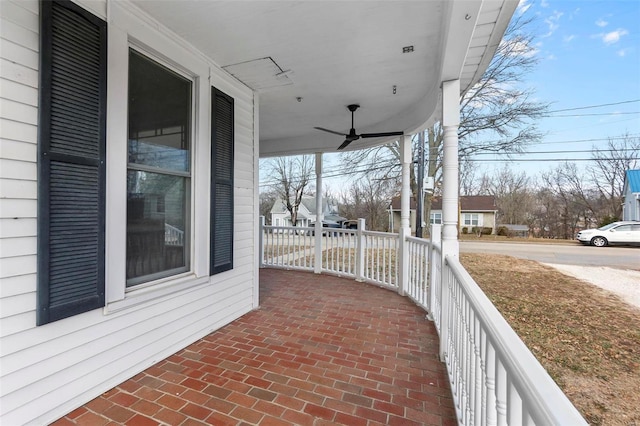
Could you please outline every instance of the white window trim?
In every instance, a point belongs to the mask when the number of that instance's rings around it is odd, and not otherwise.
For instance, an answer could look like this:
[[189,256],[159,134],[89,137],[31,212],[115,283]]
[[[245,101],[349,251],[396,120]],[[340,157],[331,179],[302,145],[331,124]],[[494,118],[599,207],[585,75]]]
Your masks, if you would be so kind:
[[[143,20],[135,7],[126,3],[110,2],[108,30],[107,159],[106,243],[105,256],[106,278],[106,312],[116,311],[208,282],[209,256],[209,212],[210,102],[209,64],[198,55]],[[190,259],[190,268],[188,272],[150,282],[144,285],[126,289],[126,219],[127,197],[126,191],[128,120],[128,100],[127,91],[129,71],[128,66],[129,50],[132,46],[151,58],[193,79],[193,128],[191,158]]]
[[[483,221],[484,217],[484,213],[474,212],[470,212],[468,213],[463,213],[462,216],[462,226],[469,227],[483,227],[484,225]],[[469,224],[466,223],[468,217],[470,222],[474,221],[473,220],[473,215],[477,215],[478,219],[478,221],[477,225]]]
[[[430,218],[429,220],[430,224],[436,224],[441,225],[442,223],[442,213],[439,211],[435,211],[437,212],[431,212],[430,214]],[[439,223],[435,223],[436,217],[439,216]]]

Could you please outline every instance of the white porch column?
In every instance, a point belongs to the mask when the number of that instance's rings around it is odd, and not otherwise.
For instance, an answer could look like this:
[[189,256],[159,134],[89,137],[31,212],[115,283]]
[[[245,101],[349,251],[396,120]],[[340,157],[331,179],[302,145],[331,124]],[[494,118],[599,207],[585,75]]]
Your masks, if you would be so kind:
[[321,273],[322,265],[322,224],[323,220],[322,197],[322,153],[316,153],[315,156],[316,190],[316,216],[314,234],[315,234],[314,267],[314,273],[319,274]]
[[442,121],[444,133],[443,164],[442,213],[442,237],[441,246],[442,250],[441,291],[440,349],[439,349],[441,362],[446,360],[450,329],[450,307],[451,299],[450,278],[452,273],[445,263],[446,256],[459,257],[459,243],[457,238],[458,226],[458,204],[459,200],[458,175],[458,130],[460,119],[460,108],[459,104],[460,84],[459,80],[443,82],[442,88],[443,96],[443,117]]
[[460,106],[459,102],[460,92],[460,84],[459,80],[443,82],[442,90],[443,94],[443,117],[442,121],[444,132],[443,163],[442,218],[442,249],[443,259],[445,255],[459,256],[458,227],[459,208],[458,210],[459,194],[458,129],[460,122]]
[[411,139],[411,135],[405,135],[400,138],[400,148],[402,172],[401,191],[401,218],[399,232],[399,255],[400,263],[399,278],[398,293],[403,296],[408,287],[409,273],[409,266],[408,245],[406,242],[406,237],[411,235],[410,218],[410,200],[411,196],[410,183],[410,169],[412,161]]

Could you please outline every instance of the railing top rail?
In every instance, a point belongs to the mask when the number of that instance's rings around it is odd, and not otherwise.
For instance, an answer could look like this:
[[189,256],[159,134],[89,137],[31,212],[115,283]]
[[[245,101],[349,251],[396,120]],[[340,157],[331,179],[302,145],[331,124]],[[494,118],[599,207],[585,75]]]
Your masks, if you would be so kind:
[[497,352],[504,356],[502,362],[509,373],[513,375],[513,381],[522,397],[527,403],[532,405],[531,413],[535,415],[534,421],[539,424],[576,425],[583,425],[587,424],[581,415],[514,331],[460,263],[457,257],[446,256],[445,260],[456,278],[463,286],[471,304],[477,308],[477,315],[487,329],[487,336],[494,336],[490,338]]
[[[299,229],[303,229],[308,230],[306,229],[312,230],[315,228],[313,227],[294,226],[278,225],[265,225],[262,227],[266,228],[270,228],[287,229],[294,229],[292,230]],[[329,228],[324,228],[327,229]]]
[[393,233],[378,231],[368,231],[366,230],[362,232],[364,235],[375,236],[383,237],[388,238],[397,238],[399,234],[397,233]]
[[431,244],[431,240],[429,239],[411,236],[407,236],[406,239],[406,241],[424,245],[429,245]]

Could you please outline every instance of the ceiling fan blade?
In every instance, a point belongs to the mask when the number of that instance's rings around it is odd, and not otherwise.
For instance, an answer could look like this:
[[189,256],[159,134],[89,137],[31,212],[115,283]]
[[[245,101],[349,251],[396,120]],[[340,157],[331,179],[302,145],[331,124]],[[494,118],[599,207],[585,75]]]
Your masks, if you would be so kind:
[[347,147],[352,141],[352,139],[346,139],[337,149],[337,150],[341,150]]
[[380,132],[382,133],[377,133],[361,134],[360,137],[363,138],[371,138],[382,137],[395,136],[399,136],[405,134],[402,132]]
[[340,132],[335,131],[328,129],[320,127],[314,127],[314,129],[315,129],[330,133],[342,136],[345,136],[345,134]]

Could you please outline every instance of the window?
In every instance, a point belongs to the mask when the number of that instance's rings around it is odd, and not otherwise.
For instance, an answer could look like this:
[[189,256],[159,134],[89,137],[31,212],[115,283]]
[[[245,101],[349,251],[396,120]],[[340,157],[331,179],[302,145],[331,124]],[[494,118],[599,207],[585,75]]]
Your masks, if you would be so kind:
[[192,81],[130,48],[129,53],[127,205],[126,248],[126,275],[128,287],[189,270],[189,236],[191,161]]
[[479,217],[480,215],[476,213],[470,214],[472,213],[465,213],[463,216],[463,222],[465,226],[481,226],[480,220]]
[[106,120],[106,62],[107,32],[106,23],[70,2],[46,2],[41,3],[40,38],[40,70],[38,160],[38,257],[37,324],[41,325],[101,307],[105,305],[105,277],[104,254],[105,250]]
[[442,224],[442,213],[433,213],[433,211],[430,215],[430,223],[433,224]]
[[631,231],[632,228],[631,225],[621,225],[613,229],[613,231],[620,232],[627,232]]

